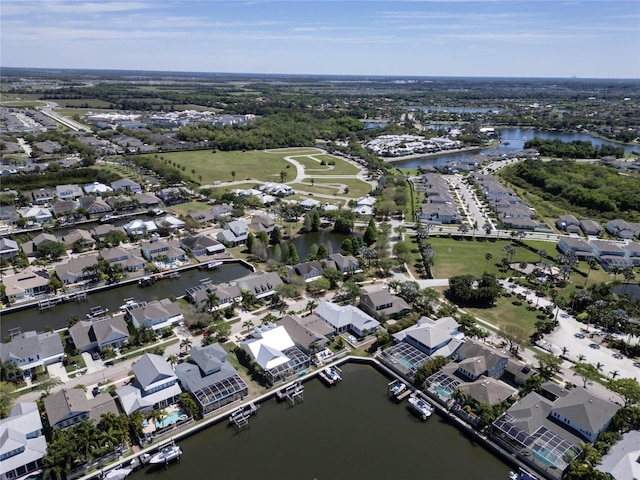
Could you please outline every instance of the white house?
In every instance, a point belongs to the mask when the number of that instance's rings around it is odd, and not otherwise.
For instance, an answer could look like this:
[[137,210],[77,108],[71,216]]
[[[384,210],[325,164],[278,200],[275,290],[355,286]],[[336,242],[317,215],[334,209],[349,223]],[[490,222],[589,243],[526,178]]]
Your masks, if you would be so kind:
[[92,183],[85,186],[84,190],[87,195],[95,194],[93,195],[99,196],[102,194],[112,192],[113,190],[111,187],[96,181]]
[[0,344],[0,358],[2,363],[9,362],[13,362],[22,370],[25,377],[30,377],[37,367],[44,367],[51,364],[61,362],[64,355],[64,349],[60,335],[54,332],[44,332],[39,334],[34,331],[27,331],[13,338],[10,342]]
[[0,480],[6,480],[22,477],[43,467],[41,461],[47,452],[47,444],[37,404],[33,402],[22,402],[15,405],[9,412],[9,416],[3,420],[0,426],[0,436],[2,440],[0,448]]
[[352,305],[341,306],[328,302],[321,302],[314,313],[333,328],[335,333],[350,332],[359,337],[363,337],[375,331],[380,327],[380,323],[364,312]]

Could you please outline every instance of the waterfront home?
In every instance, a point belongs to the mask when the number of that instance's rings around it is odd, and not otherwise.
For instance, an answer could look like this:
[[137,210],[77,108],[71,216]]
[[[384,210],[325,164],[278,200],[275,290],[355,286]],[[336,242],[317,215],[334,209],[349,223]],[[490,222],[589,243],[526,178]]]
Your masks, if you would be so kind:
[[276,289],[278,286],[283,284],[283,282],[279,275],[275,272],[259,271],[237,279],[235,283],[241,291],[247,291],[254,295],[256,299],[268,299],[275,294]]
[[[522,460],[547,467],[551,466],[561,474],[568,465],[581,451],[583,442],[594,442],[600,433],[606,430],[613,417],[620,407],[609,401],[593,395],[581,387],[575,387],[570,390],[560,389],[561,395],[553,401],[535,392],[529,394],[510,407],[505,414],[493,423],[492,434],[504,448],[519,455]],[[522,454],[529,451],[530,455]]]
[[134,383],[121,387],[116,390],[120,403],[125,413],[130,415],[137,410],[148,414],[151,410],[164,408],[176,402],[182,391],[178,383],[178,378],[172,368],[162,356],[146,353],[138,361],[133,364],[132,368],[135,379]]
[[369,287],[360,289],[360,301],[359,308],[375,318],[396,319],[408,314],[412,309],[410,305],[400,297],[390,294],[388,288],[372,287]]
[[99,196],[103,194],[113,192],[112,188],[102,183],[96,181],[83,187],[85,194]]
[[161,201],[158,197],[151,193],[138,192],[135,193],[133,198],[137,201],[141,208],[151,209],[160,206]]
[[22,244],[22,249],[24,253],[28,256],[35,256],[39,246],[47,242],[58,242],[58,239],[55,235],[47,233],[40,233],[33,238],[33,240],[27,241]]
[[218,233],[217,238],[218,240],[228,246],[233,247],[240,245],[245,244],[249,232],[247,223],[242,219],[238,219],[226,224],[223,230]]
[[8,275],[3,278],[3,282],[5,286],[5,293],[10,303],[28,300],[33,300],[37,296],[45,294],[49,291],[48,285],[50,280],[50,276],[46,270],[36,266],[30,265],[23,270],[13,275]]
[[56,264],[55,269],[56,276],[66,285],[74,284],[81,282],[90,281],[96,278],[98,273],[87,270],[98,263],[98,255],[94,253],[94,254],[85,255],[71,258],[63,263]]
[[516,388],[510,386],[503,382],[491,377],[481,377],[478,381],[461,383],[458,387],[459,391],[466,396],[466,398],[474,401],[478,404],[496,405],[513,396],[517,395],[518,391]]
[[634,229],[629,223],[624,220],[620,219],[610,220],[606,225],[605,228],[607,232],[621,239],[629,240],[633,238],[637,233]]
[[126,272],[133,272],[143,270],[147,262],[142,258],[134,254],[130,251],[124,249],[120,247],[115,247],[113,248],[105,248],[101,249],[99,255],[110,264],[120,264]]
[[72,200],[54,199],[51,203],[51,210],[55,216],[59,219],[66,217],[73,217],[75,212],[79,207],[78,201]]
[[[309,355],[316,351],[322,350],[328,343],[327,335],[332,333],[331,329],[320,332],[313,328],[308,328],[309,323],[306,318],[304,319],[296,315],[287,315],[278,321],[278,325],[283,326],[293,341],[295,345],[305,353]],[[313,316],[317,319],[319,317]]]
[[297,265],[286,265],[286,279],[289,281],[296,277],[302,277],[306,283],[319,279],[323,276],[323,268],[320,261],[309,261],[296,264]]
[[146,235],[157,231],[158,228],[156,224],[151,220],[134,219],[129,222],[123,226],[124,230],[131,238],[147,236]]
[[3,419],[0,425],[0,436],[2,443],[0,450],[0,479],[5,480],[23,477],[42,468],[42,458],[47,454],[47,444],[38,407],[35,402],[21,402],[13,406],[9,411],[9,415]]
[[54,199],[56,194],[56,190],[47,188],[40,188],[27,193],[27,197],[31,197],[36,205],[40,205],[44,204],[49,203]]
[[[226,308],[241,300],[241,292],[239,286],[232,284],[214,284],[208,281],[187,289],[186,290],[186,298],[199,309],[207,308],[211,312]],[[214,295],[217,299],[215,304],[211,304],[210,295]]]
[[42,368],[55,363],[61,362],[64,356],[64,348],[62,344],[61,338],[56,332],[44,332],[39,334],[34,331],[26,331],[26,332],[13,336],[10,342],[0,344],[0,358],[3,363],[12,362],[19,367],[24,377],[31,377],[38,367]]
[[223,203],[221,204],[216,204],[211,207],[210,212],[216,222],[222,218],[227,217],[231,214],[233,208],[231,204]]
[[123,315],[118,315],[113,317],[103,317],[89,321],[81,320],[69,328],[69,334],[76,348],[83,352],[98,351],[102,352],[106,348],[118,349],[129,342],[129,332]]
[[37,206],[33,206],[31,207],[26,207],[19,210],[20,216],[28,222],[43,224],[49,222],[54,218],[51,212],[48,208]]
[[206,415],[228,404],[240,401],[248,395],[248,385],[242,380],[233,366],[226,361],[227,353],[218,343],[205,346],[191,348],[189,362],[179,363],[175,368],[176,375],[184,389],[192,394],[198,405],[201,415]]
[[127,309],[127,317],[132,323],[135,328],[139,328],[142,326],[146,326],[156,330],[160,330],[166,327],[172,327],[184,320],[182,312],[178,303],[174,302],[167,298],[161,300],[146,302],[141,302],[135,305],[133,308]]
[[593,247],[583,239],[579,237],[573,237],[561,236],[557,245],[558,250],[564,254],[574,254],[579,259],[584,259],[593,257]]
[[169,232],[175,232],[184,229],[186,225],[184,221],[180,219],[173,215],[167,215],[159,219],[155,220],[155,222],[158,228],[167,230]]
[[345,275],[351,274],[358,273],[362,272],[358,260],[354,257],[350,255],[346,256],[339,253],[329,254],[327,264],[330,266],[335,266],[336,269],[341,272]]
[[5,205],[0,207],[0,223],[8,226],[13,225],[18,221],[19,215],[14,205]]
[[210,210],[189,210],[186,215],[188,217],[198,222],[203,223],[212,223],[216,220],[213,214]]
[[223,253],[225,250],[225,246],[217,240],[205,235],[194,235],[185,237],[180,240],[180,247],[194,256],[204,256],[219,253]]
[[95,245],[95,241],[87,230],[83,229],[74,229],[65,235],[60,239],[65,245],[68,249],[75,246],[79,252],[88,249],[92,249]]
[[398,342],[403,342],[416,348],[428,356],[441,356],[448,358],[459,348],[464,338],[464,333],[460,332],[458,323],[453,317],[444,317],[434,320],[427,317],[422,317],[416,324],[394,334],[394,339]]
[[9,259],[13,258],[20,250],[17,242],[8,238],[4,237],[0,237],[0,258]]
[[261,215],[255,215],[251,220],[249,225],[249,229],[253,232],[265,232],[270,234],[274,229],[276,225],[275,220],[269,216]]
[[141,185],[134,181],[129,179],[123,178],[125,179],[120,179],[111,183],[110,186],[113,191],[123,191],[133,193],[137,193],[142,191]]
[[169,187],[163,189],[158,192],[157,196],[164,204],[168,206],[185,202],[188,200],[186,192],[182,190],[184,189],[173,187]]
[[503,375],[507,365],[509,357],[506,353],[494,349],[488,346],[473,340],[467,340],[455,351],[458,361],[457,366],[457,370],[468,378],[474,380],[483,375],[498,379]]
[[105,201],[112,209],[116,213],[121,213],[132,212],[138,210],[139,206],[136,200],[130,196],[126,195],[114,195],[106,198]]
[[112,231],[116,230],[126,235],[126,232],[123,227],[115,226],[111,224],[103,224],[95,226],[91,231],[90,229],[90,233],[94,239],[98,242],[103,242],[105,237]]
[[609,272],[614,268],[623,268],[631,265],[630,260],[626,257],[626,253],[622,245],[601,240],[593,240],[589,242],[593,249],[594,254],[599,263],[605,271]]
[[75,184],[69,184],[65,185],[60,185],[56,186],[56,195],[58,199],[65,200],[75,200],[80,197],[84,194],[82,189],[79,185]]
[[568,233],[572,233],[577,234],[580,230],[580,223],[576,217],[570,214],[566,214],[559,217],[556,221],[556,227],[560,230]]
[[524,386],[531,377],[535,375],[536,371],[531,367],[525,363],[514,359],[509,359],[502,378],[501,379],[513,385],[520,387]]
[[583,232],[588,236],[598,236],[604,230],[602,226],[596,221],[587,219],[580,220],[580,227]]
[[283,326],[277,326],[267,323],[253,329],[250,339],[240,342],[240,346],[260,367],[264,372],[269,383],[274,384],[287,379],[299,371],[305,369],[309,366],[310,358],[297,347]]
[[614,444],[606,455],[603,456],[596,469],[606,475],[610,478],[618,480],[627,480],[640,479],[640,431],[636,430],[632,430],[624,434],[621,440]]
[[114,210],[102,199],[93,195],[87,195],[82,197],[78,200],[80,207],[84,209],[89,216],[89,217],[94,218],[101,217],[110,213]]
[[375,332],[380,327],[380,323],[363,311],[352,305],[341,306],[328,302],[321,302],[316,309],[315,314],[333,328],[334,335],[339,333],[348,332],[360,338]]
[[106,393],[102,393],[94,397],[89,398],[83,389],[64,389],[48,395],[43,399],[44,409],[46,414],[51,428],[55,430],[60,429],[65,429],[84,420],[88,420],[96,424],[98,424],[103,414],[110,413],[117,415],[120,413],[112,396]]
[[307,198],[306,198],[299,203],[300,207],[304,209],[305,211],[309,211],[315,208],[317,208],[322,204],[318,201],[313,199]]
[[166,241],[162,239],[155,238],[141,243],[141,251],[144,258],[150,261],[164,264],[177,262],[178,261],[186,261],[186,254],[178,245],[177,241]]

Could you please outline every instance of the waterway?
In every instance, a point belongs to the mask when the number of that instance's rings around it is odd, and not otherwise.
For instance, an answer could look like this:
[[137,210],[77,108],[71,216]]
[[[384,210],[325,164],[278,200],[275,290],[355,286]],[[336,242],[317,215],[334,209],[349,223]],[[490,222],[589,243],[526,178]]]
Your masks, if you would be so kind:
[[296,236],[291,242],[296,246],[296,250],[301,261],[304,261],[308,256],[312,246],[313,245],[319,246],[322,242],[327,248],[329,253],[340,253],[342,242],[347,238],[352,238],[355,234],[347,235],[332,233],[330,229],[315,232],[311,232],[307,234]]
[[[500,133],[502,137],[502,142],[500,145],[482,150],[480,153],[487,155],[490,154],[508,154],[517,151],[523,150],[525,142],[534,138],[549,139],[553,140],[557,139],[564,142],[581,141],[589,141],[594,145],[611,145],[617,147],[624,147],[626,154],[638,149],[637,146],[624,145],[595,137],[586,134],[576,133],[566,133],[550,131],[546,131],[529,128],[500,128]],[[478,154],[480,152],[466,152],[464,153],[445,155],[434,157],[416,158],[402,162],[393,163],[395,167],[402,168],[416,168],[422,165],[439,165],[451,162],[458,162],[466,159]]]
[[352,480],[356,479],[379,480],[392,480],[404,478],[427,478],[431,480],[502,480],[508,478],[509,467],[482,447],[472,442],[444,419],[435,414],[424,423],[416,419],[407,409],[407,402],[396,404],[387,399],[387,379],[369,366],[349,364],[343,367],[343,382],[332,388],[326,388],[318,379],[305,383],[304,402],[292,406],[287,403],[278,403],[273,399],[261,404],[257,414],[249,420],[250,426],[239,433],[225,421],[178,442],[183,451],[182,460],[167,467],[148,467],[129,476],[131,480],[151,478],[162,480],[178,479],[230,478],[272,480]]
[[0,338],[7,336],[10,329],[20,327],[23,332],[29,330],[42,331],[49,327],[55,329],[66,328],[69,316],[78,315],[83,319],[91,307],[98,306],[108,308],[110,312],[117,311],[125,298],[133,298],[143,301],[157,300],[172,296],[180,296],[185,294],[185,290],[198,284],[201,279],[209,278],[215,283],[229,282],[252,272],[248,268],[240,264],[233,263],[221,266],[218,270],[210,271],[203,271],[196,269],[181,272],[180,277],[175,279],[165,279],[143,288],[134,283],[99,292],[89,293],[86,301],[72,302],[55,306],[49,310],[39,311],[37,307],[8,314],[2,314],[0,325]]

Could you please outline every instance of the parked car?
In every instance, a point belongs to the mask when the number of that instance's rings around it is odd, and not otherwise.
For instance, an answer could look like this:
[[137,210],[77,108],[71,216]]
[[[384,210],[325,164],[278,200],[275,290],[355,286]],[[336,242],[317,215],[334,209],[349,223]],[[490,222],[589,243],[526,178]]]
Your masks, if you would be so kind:
[[600,347],[601,346],[595,343],[591,343],[589,346],[590,348],[595,349],[599,349]]
[[97,386],[96,386],[92,389],[92,393],[94,397],[99,395],[101,392],[100,388]]
[[102,357],[100,357],[100,353],[96,351],[95,351],[91,353],[91,358],[94,360],[98,360]]

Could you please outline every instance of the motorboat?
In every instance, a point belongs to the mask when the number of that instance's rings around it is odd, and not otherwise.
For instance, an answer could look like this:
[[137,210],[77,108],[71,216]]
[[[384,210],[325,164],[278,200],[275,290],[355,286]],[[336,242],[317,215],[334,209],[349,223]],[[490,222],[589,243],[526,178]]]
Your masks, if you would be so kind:
[[150,464],[158,464],[167,463],[175,459],[179,459],[182,454],[181,447],[173,444],[162,447],[158,453],[152,456],[151,457],[148,462]]
[[108,308],[104,308],[100,306],[95,306],[97,307],[92,307],[86,315],[86,319],[91,319],[99,317],[107,313],[108,312]]
[[417,396],[411,396],[408,401],[413,411],[418,415],[421,420],[425,420],[432,415],[434,410],[432,406],[425,400]]
[[405,383],[401,382],[397,382],[391,389],[391,395],[396,398],[400,396],[407,389],[407,385]]
[[509,480],[518,480],[519,478],[519,477],[518,473],[514,472],[515,471],[510,471],[509,474]]
[[102,478],[106,480],[122,480],[128,476],[133,470],[133,468],[115,468],[105,473]]

